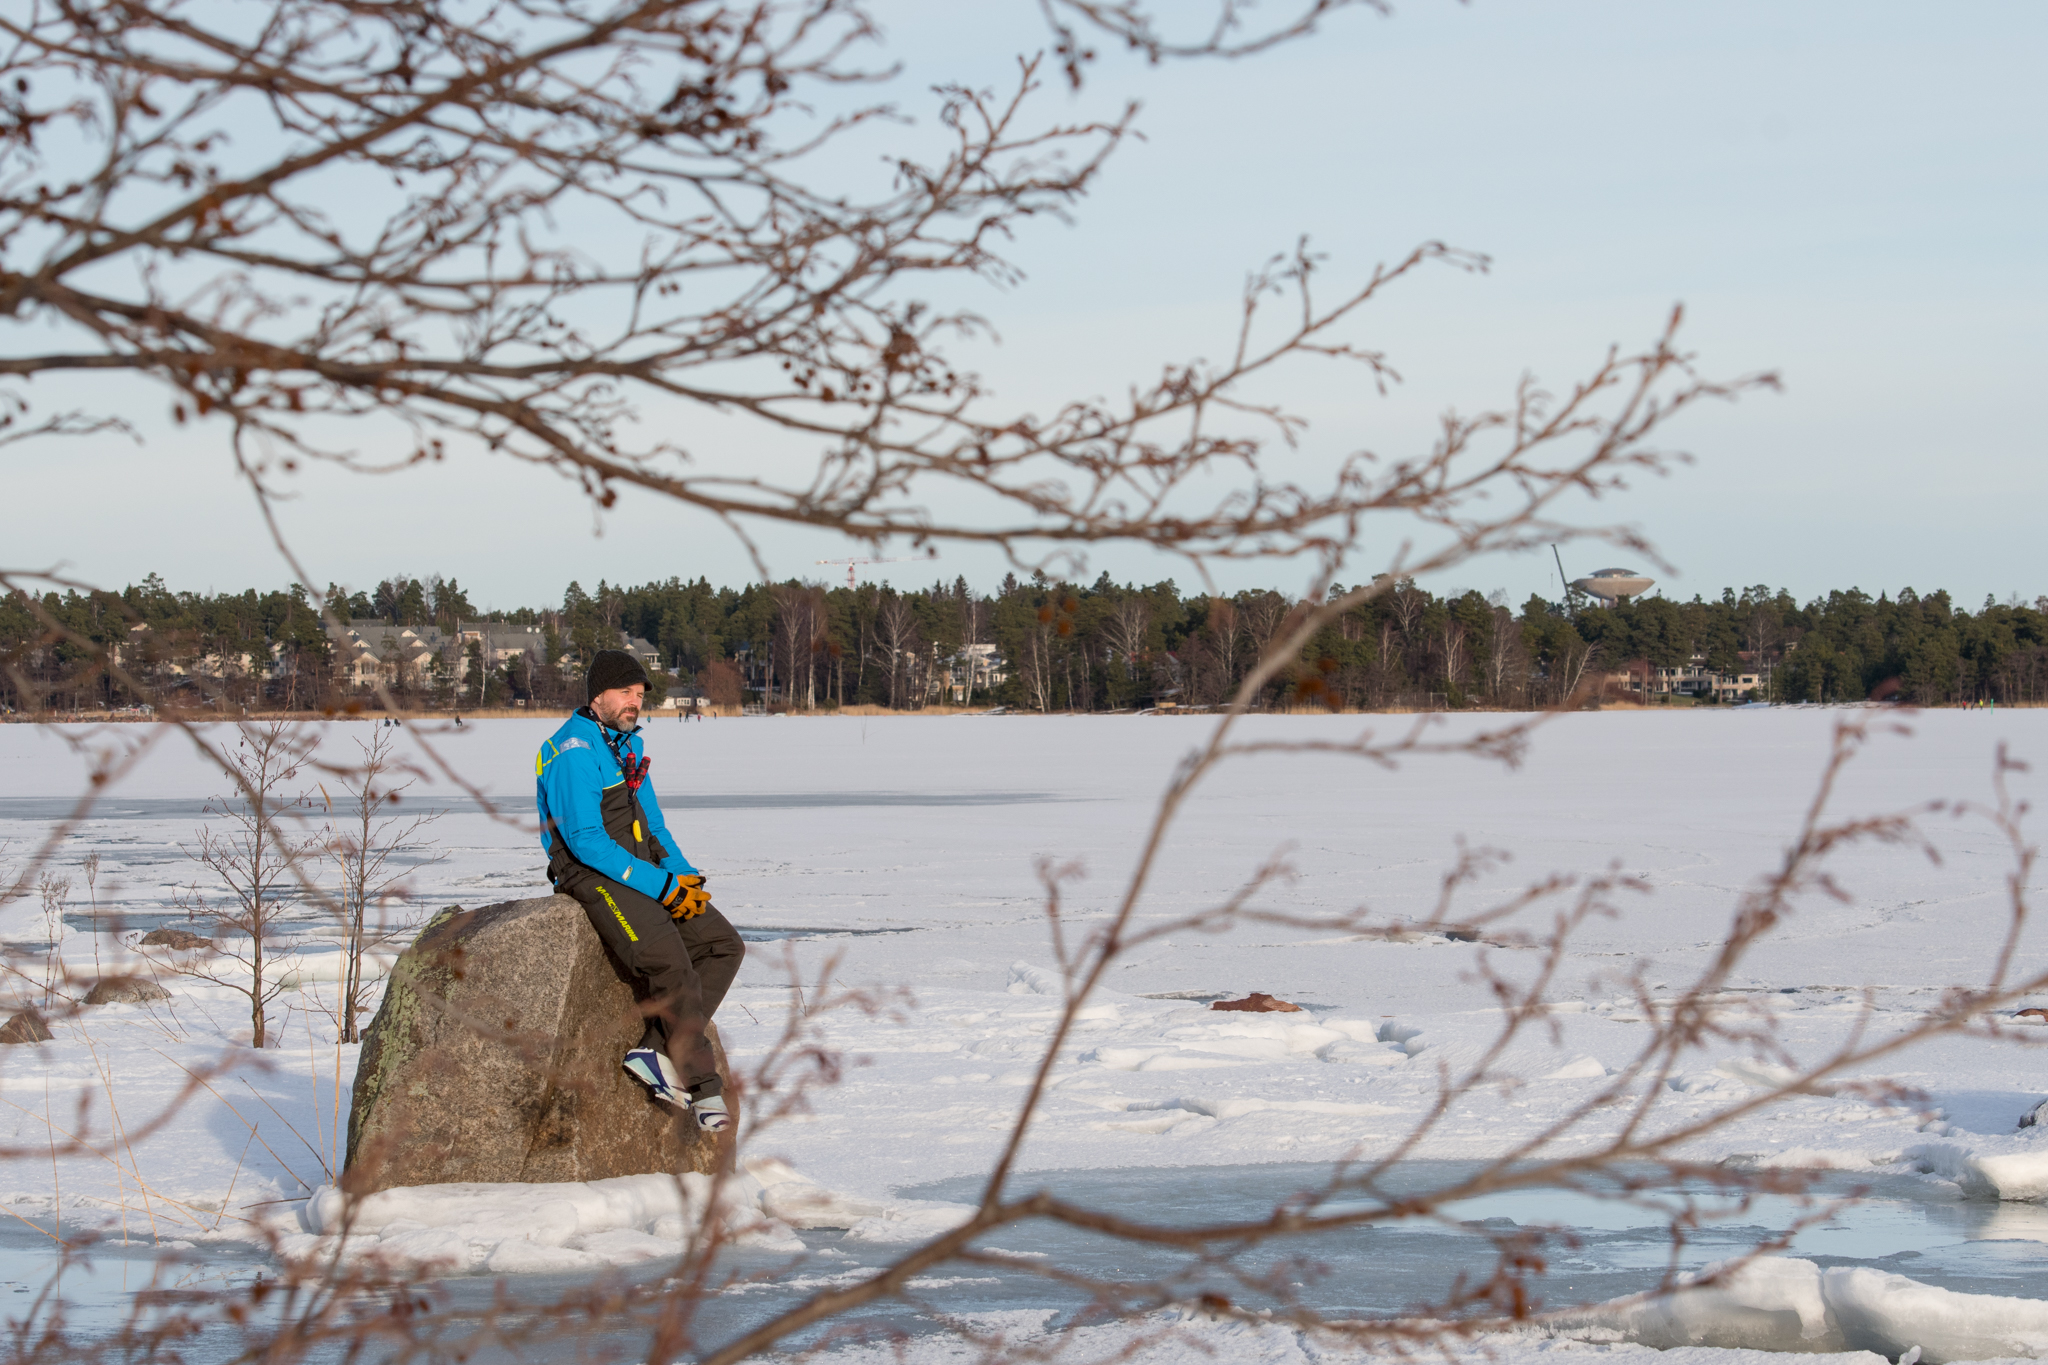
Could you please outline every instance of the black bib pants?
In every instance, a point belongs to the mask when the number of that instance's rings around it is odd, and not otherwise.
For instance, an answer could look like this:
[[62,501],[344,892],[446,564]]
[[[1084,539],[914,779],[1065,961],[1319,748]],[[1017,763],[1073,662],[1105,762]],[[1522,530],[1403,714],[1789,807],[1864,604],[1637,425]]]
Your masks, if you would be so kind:
[[[580,901],[597,933],[635,977],[648,1022],[640,1046],[664,1050],[676,1065],[694,1100],[721,1094],[722,1088],[705,1030],[735,978],[745,953],[744,942],[721,913],[712,907],[687,920],[675,920],[657,899],[575,861],[557,832],[551,830],[550,878],[557,890]],[[603,792],[602,813],[606,832],[620,845],[642,859],[659,864],[667,853],[647,831],[634,793],[622,782]]]

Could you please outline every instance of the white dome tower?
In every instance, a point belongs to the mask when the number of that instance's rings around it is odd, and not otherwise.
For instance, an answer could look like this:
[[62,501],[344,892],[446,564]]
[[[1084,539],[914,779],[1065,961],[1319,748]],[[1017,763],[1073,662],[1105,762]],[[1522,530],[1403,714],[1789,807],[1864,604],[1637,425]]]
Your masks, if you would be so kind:
[[1613,605],[1625,599],[1639,597],[1653,586],[1654,580],[1625,568],[1606,568],[1598,570],[1591,576],[1573,581],[1571,586],[1608,605]]

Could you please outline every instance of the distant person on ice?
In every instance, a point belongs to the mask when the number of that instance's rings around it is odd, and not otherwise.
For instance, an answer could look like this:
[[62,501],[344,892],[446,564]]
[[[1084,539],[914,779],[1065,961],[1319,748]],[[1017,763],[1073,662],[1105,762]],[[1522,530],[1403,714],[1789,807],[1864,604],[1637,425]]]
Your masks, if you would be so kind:
[[651,783],[637,727],[648,676],[636,659],[621,650],[598,651],[585,678],[589,704],[579,709],[540,749],[536,765],[538,813],[550,880],[558,890],[580,901],[597,932],[649,991],[647,1031],[622,1064],[659,1099],[694,1115],[702,1130],[723,1131],[731,1122],[705,1029],[733,981],[744,954],[744,944],[728,922],[710,903],[701,873],[685,858],[664,823]]

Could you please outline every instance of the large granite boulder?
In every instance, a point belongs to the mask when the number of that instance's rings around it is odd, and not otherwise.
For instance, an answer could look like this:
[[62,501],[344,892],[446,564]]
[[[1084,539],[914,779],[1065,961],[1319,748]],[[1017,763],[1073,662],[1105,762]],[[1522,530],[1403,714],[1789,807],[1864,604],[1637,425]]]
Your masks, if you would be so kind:
[[355,1193],[435,1183],[585,1181],[634,1174],[715,1170],[721,1145],[624,1073],[620,1059],[641,1037],[645,1020],[627,975],[571,897],[556,895],[465,910],[454,906],[436,916],[395,964],[382,1005],[364,1037],[353,1091],[344,1185]]

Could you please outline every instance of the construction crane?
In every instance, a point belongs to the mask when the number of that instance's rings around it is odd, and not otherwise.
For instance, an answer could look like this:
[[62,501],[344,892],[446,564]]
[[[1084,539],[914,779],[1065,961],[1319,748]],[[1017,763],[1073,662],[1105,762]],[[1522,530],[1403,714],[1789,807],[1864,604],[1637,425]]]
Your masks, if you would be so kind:
[[849,591],[857,587],[856,576],[857,566],[911,562],[927,562],[937,558],[933,555],[882,559],[878,558],[853,558],[820,560],[815,562],[821,565],[846,565]]

